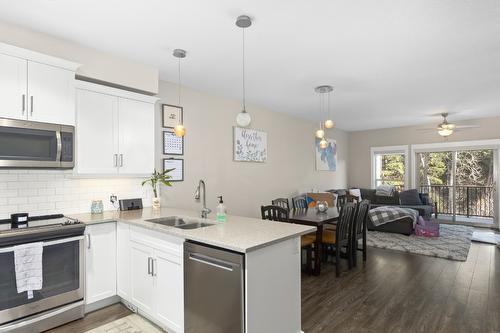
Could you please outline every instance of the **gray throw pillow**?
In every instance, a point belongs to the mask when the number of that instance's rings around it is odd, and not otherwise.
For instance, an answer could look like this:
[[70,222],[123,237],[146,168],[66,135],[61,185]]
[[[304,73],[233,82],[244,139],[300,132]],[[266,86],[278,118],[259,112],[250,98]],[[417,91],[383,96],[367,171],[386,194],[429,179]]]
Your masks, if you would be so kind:
[[411,189],[409,190],[403,191],[399,193],[400,200],[400,204],[403,205],[422,205],[422,202],[420,198],[419,193],[416,189]]

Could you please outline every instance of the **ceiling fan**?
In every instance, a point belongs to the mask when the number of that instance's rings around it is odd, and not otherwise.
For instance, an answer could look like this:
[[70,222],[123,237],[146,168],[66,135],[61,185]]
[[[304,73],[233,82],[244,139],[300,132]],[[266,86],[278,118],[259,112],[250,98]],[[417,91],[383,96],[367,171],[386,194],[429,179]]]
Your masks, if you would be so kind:
[[453,123],[448,122],[447,118],[449,114],[445,112],[440,114],[440,115],[443,119],[443,121],[435,128],[427,128],[417,129],[420,130],[426,131],[433,130],[437,130],[438,134],[443,137],[447,137],[451,135],[457,130],[476,128],[480,127],[477,125],[457,125]]

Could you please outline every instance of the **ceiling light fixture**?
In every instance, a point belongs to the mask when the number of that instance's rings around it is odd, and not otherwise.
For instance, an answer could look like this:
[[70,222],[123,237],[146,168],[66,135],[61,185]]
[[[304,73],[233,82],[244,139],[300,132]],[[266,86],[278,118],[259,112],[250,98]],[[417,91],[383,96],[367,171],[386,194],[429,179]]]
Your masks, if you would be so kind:
[[[186,51],[181,49],[174,49],[173,54],[174,57],[178,58],[178,106],[181,106],[181,59],[186,57]],[[179,137],[183,137],[185,135],[186,131],[186,130],[183,124],[183,119],[181,118],[179,119],[178,120],[178,124],[174,127],[174,131],[175,135]]]
[[251,26],[252,22],[250,17],[245,15],[240,15],[235,22],[236,26],[242,29],[242,91],[243,95],[242,102],[243,108],[241,112],[237,115],[236,122],[238,126],[243,127],[248,127],[251,122],[251,118],[250,114],[246,110],[246,103],[245,80],[245,29]]
[[[318,93],[320,100],[320,112],[321,114],[322,104],[326,104],[325,109],[326,117],[327,118],[324,122],[324,128],[329,129],[333,128],[335,124],[334,125],[334,121],[331,119],[330,110],[330,97],[332,90],[333,92],[333,87],[329,85],[323,85],[315,88],[315,92]],[[326,99],[326,103],[325,103],[324,99]]]

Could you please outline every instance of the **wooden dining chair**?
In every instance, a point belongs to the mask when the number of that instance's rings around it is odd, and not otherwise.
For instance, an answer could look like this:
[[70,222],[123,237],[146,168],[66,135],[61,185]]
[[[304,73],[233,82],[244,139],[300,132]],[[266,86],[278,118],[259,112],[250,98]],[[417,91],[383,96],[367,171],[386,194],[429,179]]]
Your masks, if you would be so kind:
[[285,222],[289,222],[289,210],[285,208],[275,205],[270,205],[266,206],[261,206],[261,215],[263,220],[267,220]]
[[[363,256],[363,261],[366,261],[367,248],[366,244],[367,230],[367,219],[368,213],[370,206],[370,201],[365,199],[358,204],[355,221],[354,221],[352,229],[352,238],[353,242],[352,249],[353,265],[356,266],[357,264],[357,252],[362,250]],[[359,242],[360,238],[362,241],[362,248],[359,248]]]
[[[325,246],[325,253],[327,256],[330,249],[335,256],[336,274],[337,278],[340,274],[340,260],[342,256],[348,259],[349,270],[352,268],[352,246],[353,242],[351,236],[351,228],[356,215],[356,204],[347,202],[341,209],[338,221],[336,226],[336,230],[324,230],[323,235],[323,242]],[[340,252],[345,249],[344,255]]]
[[[267,206],[261,206],[261,215],[263,220],[267,220],[283,222],[289,222],[289,210],[280,206],[272,205]],[[315,242],[315,237],[310,235],[306,235],[301,237],[301,248],[306,251],[306,272],[311,272],[313,246]]]
[[277,206],[284,208],[288,210],[290,210],[289,202],[288,198],[278,198],[273,200],[272,201],[272,205]]
[[293,209],[306,209],[308,208],[307,201],[305,197],[306,196],[299,196],[292,198]]

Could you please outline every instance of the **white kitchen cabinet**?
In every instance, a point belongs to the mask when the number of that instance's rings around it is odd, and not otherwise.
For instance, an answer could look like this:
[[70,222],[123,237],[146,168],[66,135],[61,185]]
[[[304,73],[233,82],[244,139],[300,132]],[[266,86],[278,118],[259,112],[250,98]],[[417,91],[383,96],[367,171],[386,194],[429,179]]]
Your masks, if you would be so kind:
[[90,225],[86,227],[86,291],[86,295],[85,300],[87,305],[116,295],[116,223],[105,223]]
[[183,322],[183,306],[179,306],[183,304],[183,268],[181,258],[168,253],[156,250],[154,266],[155,272],[156,292],[155,313],[157,318],[168,327],[178,332],[182,332]]
[[117,257],[117,295],[126,300],[126,301],[130,301],[131,293],[131,279],[130,234],[130,228],[128,223],[117,222],[117,245],[116,249]]
[[153,275],[152,270],[153,268],[154,250],[147,246],[135,242],[131,242],[130,262],[133,269],[131,271],[131,296],[130,301],[137,306],[143,311],[149,314],[153,313],[155,293],[154,292]]
[[154,169],[154,122],[155,98],[86,82],[78,82],[76,105],[77,112],[77,175],[105,175],[136,176],[149,175]]
[[77,151],[77,171],[81,174],[117,174],[117,168],[118,151],[117,126],[117,97],[86,90],[77,89],[76,97],[77,107],[77,139],[76,143]]
[[72,71],[36,62],[28,61],[28,109],[27,111],[28,119],[33,121],[71,125],[75,125],[75,103],[74,99],[75,91],[75,73]]
[[149,173],[153,171],[155,162],[154,155],[154,110],[152,110],[151,104],[140,101],[123,98],[119,98],[118,101],[119,117],[118,115],[120,165],[119,174],[134,174]]
[[130,301],[142,311],[166,328],[170,332],[183,332],[184,323],[183,262],[183,239],[166,235],[162,233],[138,227],[130,227],[130,233],[132,278],[131,283],[132,294]]
[[16,119],[26,119],[27,115],[27,61],[16,57],[0,54],[0,116],[2,117]]
[[79,65],[75,63],[3,43],[0,43],[0,117],[70,125],[75,125],[75,104],[74,99],[75,89],[75,72]]

